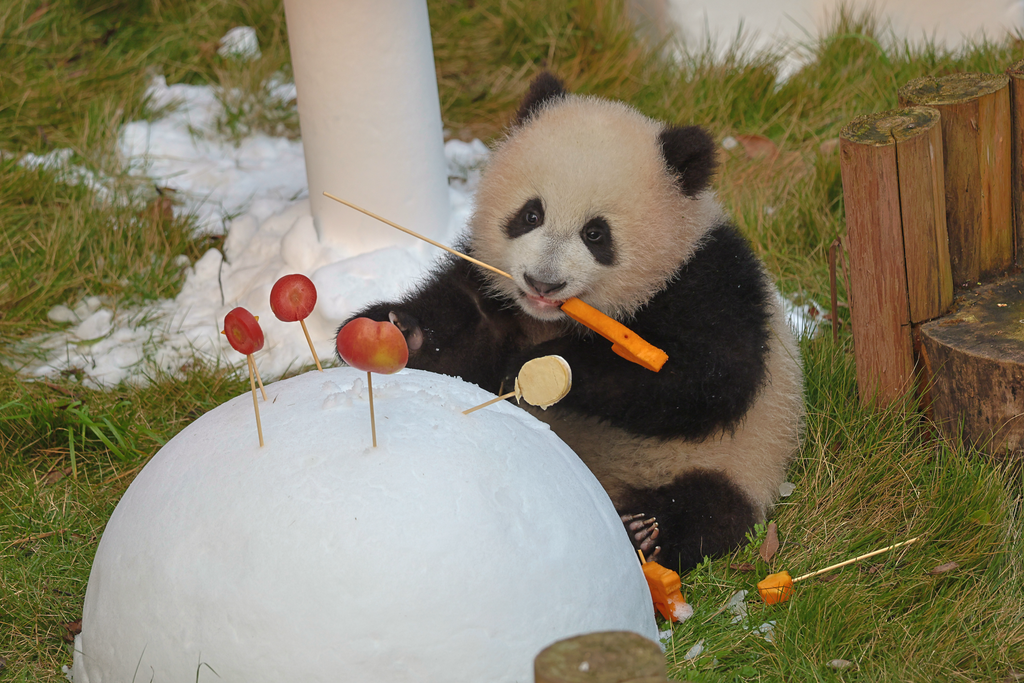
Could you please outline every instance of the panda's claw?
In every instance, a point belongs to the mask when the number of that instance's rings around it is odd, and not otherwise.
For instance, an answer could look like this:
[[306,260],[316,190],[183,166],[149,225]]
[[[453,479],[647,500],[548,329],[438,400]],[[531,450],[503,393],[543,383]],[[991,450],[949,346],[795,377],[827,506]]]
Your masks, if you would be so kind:
[[644,553],[645,559],[652,560],[660,553],[660,546],[655,546],[655,542],[660,534],[660,528],[655,517],[648,517],[643,513],[637,514],[626,514],[620,516],[629,534],[634,547]]
[[646,526],[656,525],[657,520],[653,517],[649,518],[646,517],[645,513],[637,513],[639,514],[627,515],[621,515],[620,518],[630,532],[638,531],[642,529]]
[[652,527],[644,529],[634,534],[634,537],[639,544],[640,549],[645,550],[649,549],[658,536],[660,531],[659,527],[655,523]]

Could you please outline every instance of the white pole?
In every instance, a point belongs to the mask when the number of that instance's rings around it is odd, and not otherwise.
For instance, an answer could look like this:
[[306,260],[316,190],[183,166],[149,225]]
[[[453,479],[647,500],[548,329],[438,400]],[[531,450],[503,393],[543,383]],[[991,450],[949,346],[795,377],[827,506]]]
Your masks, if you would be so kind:
[[442,127],[427,10],[425,0],[284,0],[312,210],[320,240],[357,254],[396,244],[412,246],[418,242],[323,196],[325,190],[441,240],[447,232],[450,209]]

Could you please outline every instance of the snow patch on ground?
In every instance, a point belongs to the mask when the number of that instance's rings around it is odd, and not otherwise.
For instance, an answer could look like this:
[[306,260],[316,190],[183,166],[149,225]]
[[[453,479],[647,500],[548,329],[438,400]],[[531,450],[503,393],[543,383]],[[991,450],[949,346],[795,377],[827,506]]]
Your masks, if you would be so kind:
[[18,165],[28,169],[41,169],[55,174],[59,181],[73,186],[84,185],[94,192],[100,200],[106,200],[110,198],[109,179],[98,175],[91,171],[80,166],[76,166],[71,163],[75,152],[69,148],[59,148],[51,151],[44,155],[38,155],[31,153],[26,154],[19,160]]
[[[235,143],[224,139],[217,133],[217,122],[225,111],[213,87],[182,84],[168,86],[164,77],[154,77],[146,93],[152,109],[171,108],[165,116],[155,121],[136,121],[123,126],[120,137],[120,150],[129,173],[148,176],[157,186],[173,188],[181,205],[175,207],[175,215],[195,215],[200,231],[223,235],[234,217],[248,212],[259,223],[283,209],[285,205],[308,194],[304,155],[301,141],[255,133]],[[296,97],[293,83],[280,83],[270,87],[268,97],[287,103]]]

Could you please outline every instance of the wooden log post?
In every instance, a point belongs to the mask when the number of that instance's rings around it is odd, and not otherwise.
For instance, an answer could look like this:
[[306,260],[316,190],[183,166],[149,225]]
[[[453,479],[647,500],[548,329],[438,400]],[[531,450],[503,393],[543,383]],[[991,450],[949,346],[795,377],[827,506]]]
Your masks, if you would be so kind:
[[914,383],[914,356],[911,325],[943,314],[951,304],[953,291],[946,232],[941,134],[939,111],[922,106],[858,117],[840,132],[841,165],[849,244],[851,313],[859,393],[863,402],[888,404],[904,396]]
[[535,659],[535,683],[667,683],[665,658],[657,643],[632,632],[601,632],[578,636],[556,642],[543,650]]
[[944,433],[951,438],[959,438],[997,457],[1020,453],[1024,448],[1024,294],[1024,275],[1014,275],[965,293],[959,300],[955,313],[920,326],[922,373],[929,378],[932,416]]
[[1011,121],[1011,167],[1012,171],[1011,182],[1012,204],[1014,221],[1016,266],[1024,266],[1024,59],[1007,68],[1007,73],[1010,79]]
[[1011,203],[1010,176],[1011,153],[1009,79],[1006,75],[978,74],[954,74],[938,78],[926,77],[914,79],[898,90],[900,104],[929,106],[940,110],[944,153],[947,223],[953,280],[956,287],[967,288],[1005,273],[1014,263],[1014,240]]

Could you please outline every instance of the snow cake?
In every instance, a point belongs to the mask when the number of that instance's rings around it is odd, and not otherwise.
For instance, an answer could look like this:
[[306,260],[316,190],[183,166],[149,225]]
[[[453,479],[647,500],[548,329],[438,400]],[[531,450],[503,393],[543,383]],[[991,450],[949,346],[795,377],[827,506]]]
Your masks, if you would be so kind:
[[533,656],[555,640],[592,631],[627,630],[656,639],[650,592],[616,511],[595,477],[546,425],[506,401],[467,416],[461,413],[492,395],[459,379],[413,370],[373,377],[378,448],[371,448],[366,374],[348,367],[311,372],[267,386],[268,401],[259,401],[266,447],[258,447],[251,396],[246,393],[205,414],[162,448],[131,485],[108,522],[92,567],[72,670],[75,683],[215,681],[225,682],[406,681],[531,681]]

